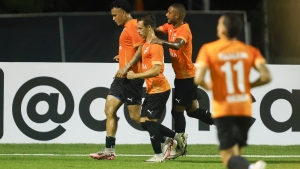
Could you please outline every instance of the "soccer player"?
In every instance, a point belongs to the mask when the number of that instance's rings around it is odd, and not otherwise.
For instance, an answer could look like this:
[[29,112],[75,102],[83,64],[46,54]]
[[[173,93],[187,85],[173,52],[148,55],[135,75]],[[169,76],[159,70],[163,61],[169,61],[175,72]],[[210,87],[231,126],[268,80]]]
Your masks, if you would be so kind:
[[[172,103],[173,103],[172,109],[171,113],[174,119],[175,123],[175,131],[179,133],[185,132],[186,124],[184,113],[185,110],[188,116],[194,118],[198,119],[208,124],[212,125],[213,123],[211,116],[211,114],[208,110],[200,109],[198,106],[198,101],[201,97],[197,93],[197,85],[195,85],[193,80],[195,73],[195,67],[192,61],[192,35],[188,23],[184,22],[184,19],[186,14],[186,10],[183,5],[178,3],[174,3],[169,7],[166,15],[169,22],[155,29],[155,32],[159,34],[168,34],[168,41],[156,38],[152,39],[151,43],[163,45],[168,47],[170,54],[172,62],[172,66],[174,70],[176,76],[174,81],[175,91]],[[181,155],[184,155],[186,152],[186,148],[182,151],[177,148],[171,152],[169,159],[174,159]],[[167,138],[164,144],[173,143],[173,139]]]
[[144,80],[142,79],[134,79],[130,80],[126,78],[126,74],[129,70],[138,73],[141,71],[140,58],[141,60],[141,49],[144,41],[137,32],[137,19],[133,19],[130,13],[131,11],[131,7],[129,2],[125,0],[114,0],[111,5],[111,13],[115,22],[119,26],[125,26],[120,36],[119,41],[119,55],[114,58],[119,61],[119,68],[112,83],[107,96],[105,105],[106,123],[106,145],[105,149],[98,152],[90,154],[91,157],[97,159],[114,159],[115,155],[115,137],[118,125],[117,120],[117,111],[124,102],[127,105],[131,119],[139,123],[140,119],[140,115],[142,98],[142,92]]
[[154,30],[155,20],[152,15],[146,15],[138,20],[138,32],[142,38],[144,38],[146,41],[142,49],[142,73],[134,73],[132,70],[127,73],[127,79],[145,79],[146,83],[146,96],[144,101],[142,105],[141,118],[140,120],[142,128],[149,132],[151,142],[155,155],[149,159],[143,162],[161,162],[165,160],[169,155],[171,151],[162,152],[161,145],[161,136],[166,136],[175,139],[182,150],[185,146],[186,133],[177,133],[157,122],[157,121],[161,116],[165,107],[165,106],[170,94],[170,86],[168,82],[163,73],[164,71],[164,53],[162,45],[152,44],[149,43],[152,38],[155,38]]
[[[218,21],[217,32],[219,39],[213,42],[205,44],[202,46],[197,57],[196,64],[196,75],[194,79],[195,83],[207,90],[212,90],[213,94],[213,115],[214,123],[217,128],[217,133],[220,144],[220,153],[223,164],[229,169],[263,169],[266,167],[266,163],[262,161],[259,161],[254,164],[250,164],[246,159],[241,156],[242,150],[247,144],[248,133],[252,120],[251,118],[252,114],[250,89],[259,86],[269,83],[271,80],[271,76],[267,67],[266,66],[266,62],[259,51],[259,50],[236,39],[243,24],[241,19],[238,15],[231,13],[226,13],[221,16]],[[249,80],[250,69],[253,67],[260,75],[256,81],[250,83]],[[206,83],[204,79],[205,74],[208,69],[210,70],[211,83]]]

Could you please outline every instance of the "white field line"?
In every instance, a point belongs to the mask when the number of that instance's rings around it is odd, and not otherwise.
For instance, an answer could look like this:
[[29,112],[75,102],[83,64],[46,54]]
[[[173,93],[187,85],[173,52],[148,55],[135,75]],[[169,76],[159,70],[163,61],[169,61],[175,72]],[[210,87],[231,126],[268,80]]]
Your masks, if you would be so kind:
[[[79,157],[90,156],[87,154],[0,154],[0,156],[68,156]],[[300,155],[243,155],[244,157],[251,158],[300,158]],[[186,155],[186,157],[206,158],[218,158],[221,156],[219,155]],[[145,157],[152,156],[154,155],[147,155],[129,154],[118,154],[115,156],[119,156],[137,157],[141,156]]]

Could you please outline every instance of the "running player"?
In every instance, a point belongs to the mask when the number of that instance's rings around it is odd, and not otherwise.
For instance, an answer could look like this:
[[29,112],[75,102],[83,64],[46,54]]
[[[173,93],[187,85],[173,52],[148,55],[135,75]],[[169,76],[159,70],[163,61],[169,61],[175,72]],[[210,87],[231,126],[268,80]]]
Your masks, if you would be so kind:
[[145,39],[146,41],[142,49],[142,73],[134,73],[132,70],[127,73],[127,79],[145,79],[146,83],[146,96],[142,106],[141,117],[140,121],[142,128],[149,132],[151,142],[155,155],[149,159],[143,162],[161,162],[165,160],[169,155],[170,151],[162,152],[161,145],[161,137],[166,136],[172,138],[176,140],[178,144],[180,149],[184,149],[185,145],[186,134],[182,133],[177,133],[157,122],[157,121],[161,116],[165,108],[165,106],[170,94],[170,86],[168,82],[163,73],[164,71],[164,63],[163,48],[161,45],[153,44],[149,43],[152,38],[155,38],[154,29],[155,20],[152,15],[147,15],[138,20],[138,31],[141,37]]
[[[198,106],[198,101],[201,97],[197,93],[197,85],[194,84],[193,80],[195,73],[195,67],[192,61],[192,34],[189,25],[184,20],[186,14],[186,10],[183,5],[178,3],[174,3],[169,7],[166,15],[169,21],[155,30],[157,34],[168,34],[168,41],[156,38],[152,39],[151,43],[163,45],[168,47],[170,54],[172,62],[172,66],[174,70],[176,76],[174,81],[175,91],[172,103],[173,103],[172,109],[171,113],[174,119],[175,125],[175,131],[179,133],[185,132],[186,124],[184,113],[185,110],[188,116],[194,118],[198,119],[208,124],[212,125],[213,123],[211,116],[211,114],[208,110],[200,109]],[[182,151],[177,148],[171,152],[169,159],[174,159],[186,153],[186,148]],[[165,142],[162,146],[168,148],[168,144],[173,143],[173,139],[167,138]]]
[[[248,132],[252,122],[252,112],[251,103],[252,103],[250,91],[251,88],[263,85],[271,81],[271,76],[267,67],[266,66],[266,62],[260,53],[259,50],[242,42],[237,39],[238,34],[241,29],[243,24],[241,19],[237,14],[227,13],[221,16],[218,21],[217,32],[219,39],[210,43],[204,44],[200,50],[196,62],[196,75],[194,79],[195,83],[207,90],[212,90],[213,94],[213,115],[214,123],[217,127],[218,137],[220,144],[220,152],[223,164],[229,169],[263,169],[266,167],[266,163],[262,161],[259,161],[254,164],[250,164],[246,159],[241,156],[242,150],[247,144]],[[249,83],[249,77],[250,71],[252,67],[261,75],[255,82]],[[207,84],[204,79],[205,73],[209,69],[212,82]]]

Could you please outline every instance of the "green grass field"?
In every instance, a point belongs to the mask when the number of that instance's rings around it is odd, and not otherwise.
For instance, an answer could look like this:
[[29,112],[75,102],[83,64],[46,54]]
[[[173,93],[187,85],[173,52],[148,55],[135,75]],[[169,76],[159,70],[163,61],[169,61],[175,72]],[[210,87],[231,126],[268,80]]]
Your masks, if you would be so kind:
[[[188,145],[188,152],[187,156],[177,158],[176,160],[169,160],[163,163],[154,163],[156,164],[143,163],[142,161],[150,157],[153,153],[151,146],[147,144],[137,145],[117,145],[116,149],[117,157],[113,160],[97,160],[89,158],[89,153],[95,152],[103,148],[105,145],[87,144],[0,144],[0,168],[11,169],[77,169],[91,168],[92,169],[151,169],[149,168],[162,169],[225,169],[220,160],[218,153],[218,147],[215,145]],[[244,154],[251,163],[261,159],[268,163],[267,169],[300,169],[300,145],[290,146],[264,146],[250,145],[245,149]]]

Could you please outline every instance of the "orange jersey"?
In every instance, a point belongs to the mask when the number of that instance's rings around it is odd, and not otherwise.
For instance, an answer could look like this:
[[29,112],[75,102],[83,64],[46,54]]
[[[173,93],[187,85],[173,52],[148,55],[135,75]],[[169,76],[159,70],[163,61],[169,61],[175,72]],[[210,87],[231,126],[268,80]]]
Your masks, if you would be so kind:
[[212,117],[214,118],[226,116],[252,116],[252,106],[251,108],[252,98],[250,92],[250,84],[249,80],[250,70],[257,62],[265,62],[265,60],[262,56],[259,50],[242,42],[237,40],[231,41],[220,39],[219,40],[203,45],[199,52],[196,62],[196,65],[203,65],[207,66],[210,70],[210,74],[212,82],[213,102],[213,107],[214,113]]
[[161,45],[155,44],[151,44],[151,45],[147,42],[143,45],[142,52],[142,71],[145,72],[151,69],[152,65],[157,64],[161,65],[161,69],[159,75],[154,77],[148,78],[145,79],[146,83],[146,93],[150,94],[159,93],[166,92],[164,91],[170,90],[170,86],[168,82],[163,73],[164,71],[164,53],[163,48]]
[[192,36],[191,31],[188,24],[186,23],[175,29],[173,25],[167,23],[159,27],[160,30],[166,34],[168,34],[168,40],[169,42],[173,42],[178,38],[182,39],[185,41],[185,45],[184,45],[178,50],[176,50],[169,48],[169,50],[172,62],[172,66],[174,70],[177,79],[184,79],[194,77],[195,73],[195,67],[192,61]]
[[[136,52],[138,46],[139,46],[143,45],[144,41],[138,33],[137,30],[137,21],[136,19],[132,19],[126,23],[122,32],[119,39],[119,67],[120,69],[124,67],[133,57]],[[139,61],[138,63],[129,69],[136,73],[141,72],[141,65]]]

